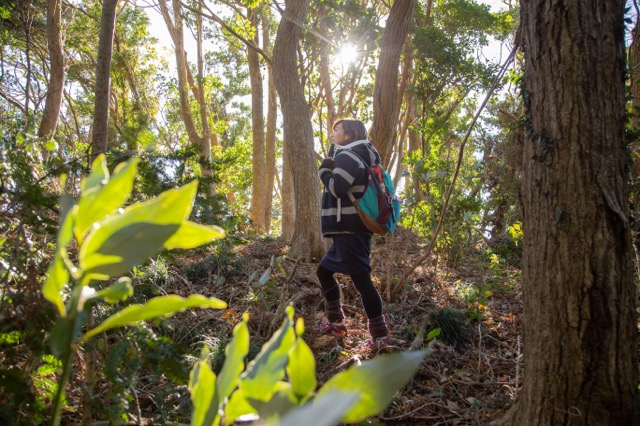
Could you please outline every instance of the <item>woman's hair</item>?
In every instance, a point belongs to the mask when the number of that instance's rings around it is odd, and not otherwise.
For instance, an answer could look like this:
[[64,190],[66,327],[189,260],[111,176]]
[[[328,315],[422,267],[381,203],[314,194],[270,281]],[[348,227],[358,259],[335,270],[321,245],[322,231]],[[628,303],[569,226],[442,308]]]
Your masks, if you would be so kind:
[[335,130],[336,125],[340,124],[345,134],[349,136],[351,141],[362,140],[367,139],[367,131],[365,125],[361,121],[353,119],[341,119],[335,122],[332,129]]

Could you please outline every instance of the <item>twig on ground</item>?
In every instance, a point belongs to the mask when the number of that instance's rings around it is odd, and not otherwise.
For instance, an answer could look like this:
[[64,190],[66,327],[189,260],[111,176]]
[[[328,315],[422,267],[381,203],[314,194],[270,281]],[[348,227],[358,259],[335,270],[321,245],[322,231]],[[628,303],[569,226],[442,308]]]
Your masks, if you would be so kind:
[[273,317],[272,321],[270,325],[268,334],[271,335],[275,329],[277,323],[279,319],[283,313],[285,309],[285,305],[288,287],[289,287],[289,284],[295,275],[298,267],[303,258],[304,257],[300,256],[296,260],[293,268],[285,280],[282,290],[278,307]]

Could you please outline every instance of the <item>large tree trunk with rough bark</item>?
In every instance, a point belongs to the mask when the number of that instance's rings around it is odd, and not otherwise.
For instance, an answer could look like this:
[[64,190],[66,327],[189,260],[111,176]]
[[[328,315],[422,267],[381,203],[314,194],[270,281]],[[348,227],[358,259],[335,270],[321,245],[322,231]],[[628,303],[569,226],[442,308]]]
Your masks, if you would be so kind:
[[115,28],[117,0],[104,0],[102,8],[101,28],[99,36],[99,41],[96,71],[95,96],[93,129],[91,143],[91,153],[92,161],[98,154],[106,152],[107,146],[109,108],[110,80],[110,72],[113,44],[113,39]]
[[638,381],[637,333],[626,176],[625,119],[624,0],[564,2],[560,8],[555,0],[528,0],[521,2],[522,35],[525,55],[524,98],[526,113],[524,157],[521,193],[524,213],[523,293],[524,297],[524,380],[518,401],[504,421],[511,425],[630,425],[637,421],[634,410]]
[[372,127],[370,133],[370,139],[379,151],[385,166],[391,158],[393,133],[398,115],[397,105],[399,60],[409,29],[410,20],[417,0],[396,0],[393,5],[386,23],[386,27],[381,42],[381,52],[376,73],[373,101],[373,109],[374,115]]
[[303,22],[309,5],[309,0],[287,0],[284,15],[279,26],[274,46],[273,63],[274,80],[280,99],[283,116],[284,142],[288,151],[288,158],[293,177],[295,204],[295,222],[291,246],[293,253],[317,260],[323,253],[323,246],[320,231],[320,191],[313,142],[313,132],[308,108],[298,76],[296,55],[300,29],[298,25]]
[[48,0],[47,7],[47,40],[50,64],[49,77],[49,82],[43,115],[38,132],[38,137],[43,140],[51,139],[56,129],[60,112],[65,81],[64,59],[61,33],[60,29],[61,25],[61,4],[60,0]]

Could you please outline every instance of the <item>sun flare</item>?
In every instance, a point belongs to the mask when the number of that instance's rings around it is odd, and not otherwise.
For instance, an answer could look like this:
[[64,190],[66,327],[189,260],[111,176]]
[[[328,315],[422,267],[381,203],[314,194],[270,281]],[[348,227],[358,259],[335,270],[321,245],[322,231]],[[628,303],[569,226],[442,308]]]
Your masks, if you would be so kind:
[[334,65],[339,66],[343,68],[347,68],[354,63],[357,58],[358,52],[355,45],[350,44],[346,44],[341,47],[338,53],[334,59]]

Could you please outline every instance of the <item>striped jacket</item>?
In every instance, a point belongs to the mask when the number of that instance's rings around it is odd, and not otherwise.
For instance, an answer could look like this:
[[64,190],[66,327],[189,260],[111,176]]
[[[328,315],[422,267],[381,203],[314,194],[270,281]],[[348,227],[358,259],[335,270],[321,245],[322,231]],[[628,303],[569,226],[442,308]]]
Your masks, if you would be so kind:
[[355,199],[360,199],[365,189],[366,179],[366,170],[360,159],[348,151],[354,151],[363,159],[369,161],[369,166],[380,163],[381,159],[374,146],[367,140],[358,140],[343,146],[336,145],[334,168],[319,168],[318,173],[324,187],[322,198],[321,223],[322,235],[327,236],[338,234],[370,233],[360,219],[355,208],[348,195],[350,189]]

